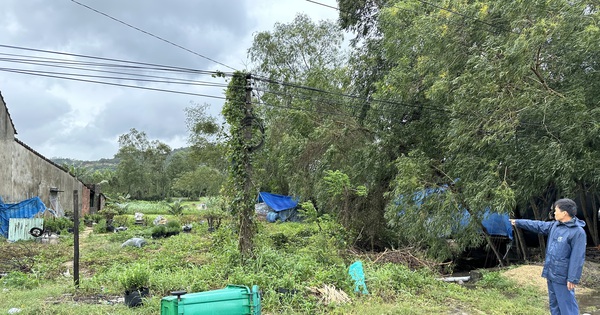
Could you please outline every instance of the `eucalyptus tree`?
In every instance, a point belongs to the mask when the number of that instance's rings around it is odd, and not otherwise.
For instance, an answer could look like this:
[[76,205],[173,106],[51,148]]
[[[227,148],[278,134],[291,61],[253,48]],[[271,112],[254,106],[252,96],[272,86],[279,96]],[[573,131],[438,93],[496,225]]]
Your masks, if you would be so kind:
[[146,133],[132,128],[129,133],[119,136],[119,152],[114,156],[120,160],[116,173],[121,192],[129,194],[134,198],[141,199],[149,199],[164,198],[167,194],[170,187],[170,180],[167,175],[166,170],[166,161],[171,150],[169,146],[157,140],[150,141],[147,137]]
[[[267,189],[278,193],[298,195],[303,200],[311,200],[320,211],[335,214],[339,219],[350,218],[354,220],[342,220],[346,227],[362,235],[374,235],[369,231],[378,224],[368,225],[374,221],[364,219],[375,213],[368,202],[371,177],[369,162],[373,153],[364,149],[374,140],[370,132],[360,125],[360,115],[364,100],[348,94],[352,81],[348,66],[348,55],[342,46],[344,33],[335,23],[328,21],[314,22],[304,15],[298,15],[293,22],[286,24],[276,24],[273,31],[257,33],[249,54],[256,67],[254,71],[258,75],[257,91],[261,101],[260,109],[264,115],[266,133],[264,146],[257,161],[257,183],[260,189]],[[332,183],[327,181],[328,171],[337,171],[348,177],[343,187],[365,187],[365,192],[360,194],[348,193],[336,195],[329,193]]]
[[[521,216],[531,206],[549,208],[549,201],[558,196],[575,198],[581,193],[584,206],[598,202],[598,146],[600,106],[598,60],[600,43],[597,8],[592,2],[555,0],[545,1],[423,1],[391,1],[381,10],[379,23],[386,60],[395,66],[378,83],[375,98],[386,102],[373,103],[372,120],[379,128],[382,143],[390,150],[402,148],[396,164],[398,168],[387,213],[388,221],[409,241],[426,243],[431,248],[443,247],[442,235],[453,230],[466,209],[474,219],[468,227],[454,234],[459,250],[483,241],[481,220],[487,209]],[[445,193],[434,194],[426,200],[408,197],[428,188],[437,188]]]

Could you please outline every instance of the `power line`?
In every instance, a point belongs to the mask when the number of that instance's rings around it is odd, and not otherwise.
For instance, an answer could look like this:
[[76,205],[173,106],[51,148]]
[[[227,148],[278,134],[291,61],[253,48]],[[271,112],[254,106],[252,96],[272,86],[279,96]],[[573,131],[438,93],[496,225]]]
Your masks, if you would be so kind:
[[183,72],[204,74],[215,75],[222,75],[231,76],[234,74],[218,71],[213,71],[199,70],[188,68],[181,67],[169,66],[158,64],[138,62],[126,60],[110,58],[99,57],[79,54],[68,53],[55,51],[30,48],[17,46],[5,45],[0,44],[0,47],[37,52],[75,57],[85,58],[123,63],[136,65],[156,67],[156,70],[171,71],[176,71]]
[[269,83],[273,83],[281,85],[295,88],[304,89],[309,91],[327,94],[335,96],[344,97],[350,98],[363,101],[376,102],[405,107],[420,108],[443,112],[452,112],[448,110],[436,107],[408,104],[385,100],[379,99],[368,99],[364,97],[348,94],[326,91],[324,90],[306,86],[298,85],[281,81],[270,79],[263,77],[256,77],[252,76],[257,80],[262,81]]
[[309,2],[322,6],[334,9],[338,11],[342,11],[337,7],[336,7],[322,3],[315,1],[311,0],[307,0],[305,1]]
[[107,82],[91,80],[73,78],[47,74],[37,73],[34,71],[21,70],[0,68],[0,71],[9,72],[28,75],[46,77],[56,78],[75,81],[108,85],[123,87],[134,88],[155,91],[171,93],[204,97],[219,99],[226,99],[225,97],[203,94],[172,90],[155,88],[146,87]]
[[[181,84],[215,86],[225,87],[229,85],[201,81],[183,80],[175,78],[169,78],[143,75],[131,73],[125,73],[93,69],[89,69],[67,66],[60,66],[48,64],[49,61],[60,64],[90,65],[96,67],[121,67],[134,70],[145,70],[149,69],[165,71],[171,71],[187,73],[201,73],[215,75],[223,75],[224,73],[216,71],[207,71],[129,61],[116,59],[96,57],[28,48],[4,45],[0,45],[2,47],[70,56],[111,61],[115,61],[121,63],[128,63],[137,65],[152,66],[151,68],[118,64],[85,62],[43,57],[25,56],[35,59],[11,59],[8,61],[15,62],[30,63],[43,66],[52,66],[66,68],[74,68],[78,70],[122,74],[131,76],[148,77],[177,80],[181,82],[150,80],[139,79],[138,81],[175,84]],[[163,89],[151,88],[99,81],[73,78],[73,76],[121,80],[136,80],[133,78],[100,76],[44,71],[5,68],[1,71],[31,75],[35,75],[56,78],[125,87],[135,88],[181,94],[209,97],[221,99],[227,99],[210,95]],[[375,102],[411,108],[428,110],[448,113],[463,116],[474,117],[468,113],[454,112],[447,109],[429,106],[425,106],[421,104],[409,104],[386,100],[378,99],[370,99],[359,96],[328,91],[312,87],[299,85],[258,76],[252,76],[255,80],[329,95],[353,99],[364,102]],[[270,91],[271,90],[257,89],[267,93],[277,94],[289,97],[304,99],[313,102],[315,98]],[[330,99],[326,99],[330,103],[335,103],[339,105],[351,105],[347,103],[334,102]],[[381,112],[389,112],[384,109],[370,107]],[[12,54],[3,54],[5,55],[20,56]],[[334,113],[327,112],[329,115]],[[357,110],[357,106],[353,106]]]
[[100,11],[89,6],[81,3],[75,0],[70,0],[77,4],[95,12],[113,20],[136,30],[158,39],[179,48],[198,56],[233,70],[236,71],[236,69],[225,64],[200,54],[187,48],[168,40],[141,29],[125,22]]
[[0,70],[7,70],[22,71],[32,73],[46,74],[53,75],[62,75],[74,77],[93,78],[104,79],[121,80],[125,80],[147,82],[155,83],[178,84],[182,85],[203,86],[222,87],[226,87],[226,84],[221,84],[209,82],[205,83],[195,82],[181,82],[173,81],[157,80],[147,79],[133,78],[123,77],[109,76],[89,75],[76,73],[60,72],[33,70],[11,68],[0,68]]
[[[181,84],[200,85],[211,86],[226,87],[228,84],[205,81],[185,79],[171,77],[148,75],[130,72],[102,70],[94,68],[86,68],[73,66],[63,65],[63,63],[54,61],[51,63],[44,61],[39,61],[35,59],[18,59],[0,58],[0,61],[30,65],[39,65],[37,66],[76,70],[87,72],[104,73],[113,74],[118,74],[131,77],[114,77],[114,79],[135,80],[136,77],[143,78],[147,78],[169,80],[169,82],[165,81],[157,81],[157,82]],[[64,63],[65,64],[78,64],[76,63]],[[141,81],[145,81],[147,80],[139,79]],[[68,73],[73,75],[76,73]]]

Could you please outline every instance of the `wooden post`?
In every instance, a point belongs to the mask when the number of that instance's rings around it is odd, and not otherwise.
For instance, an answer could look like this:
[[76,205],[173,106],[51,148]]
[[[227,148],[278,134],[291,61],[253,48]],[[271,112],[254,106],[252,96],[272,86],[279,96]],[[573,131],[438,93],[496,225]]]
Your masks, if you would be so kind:
[[73,273],[74,279],[74,283],[77,288],[79,287],[79,216],[78,195],[78,191],[74,189],[73,194],[73,208],[74,226],[73,230],[74,236],[74,253],[73,266],[74,270]]

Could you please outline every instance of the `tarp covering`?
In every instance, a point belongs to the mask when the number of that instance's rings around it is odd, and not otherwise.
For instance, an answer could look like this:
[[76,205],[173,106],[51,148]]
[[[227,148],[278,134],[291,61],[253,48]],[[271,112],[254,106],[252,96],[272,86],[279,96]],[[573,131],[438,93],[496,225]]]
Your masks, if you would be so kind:
[[[484,213],[482,223],[489,235],[496,236],[502,236],[507,237],[512,240],[513,238],[513,229],[510,223],[508,214],[493,212],[491,209],[487,208]],[[426,198],[427,198],[434,194],[441,194],[445,192],[447,188],[446,186],[435,188],[428,188],[423,191],[416,192],[413,196],[413,200],[418,206],[422,205]],[[471,217],[467,210],[463,210],[463,216],[460,222],[460,226],[464,227],[468,225],[471,220]],[[396,203],[401,205],[403,197],[400,196]]]
[[263,202],[267,204],[273,211],[278,212],[285,210],[291,209],[295,208],[298,204],[298,200],[297,200],[290,196],[281,195],[264,192],[259,192],[258,198],[258,202]]
[[8,238],[9,224],[9,219],[14,218],[33,218],[39,213],[43,213],[46,209],[45,205],[38,196],[13,204],[4,204],[0,198],[0,234],[7,238]]
[[[508,214],[503,214],[492,212],[488,209],[486,209],[482,223],[486,230],[489,235],[496,236],[502,236],[507,237],[512,240],[513,238],[513,229],[510,223]],[[468,224],[470,217],[469,213],[465,211],[465,218],[468,220],[465,222],[460,222],[464,225]]]

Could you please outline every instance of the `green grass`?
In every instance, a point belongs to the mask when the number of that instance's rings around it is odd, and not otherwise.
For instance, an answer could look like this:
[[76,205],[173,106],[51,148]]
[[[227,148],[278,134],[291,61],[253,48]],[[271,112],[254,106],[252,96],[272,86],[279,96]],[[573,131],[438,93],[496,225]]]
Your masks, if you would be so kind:
[[[11,273],[0,280],[0,315],[14,307],[21,308],[23,314],[159,314],[160,300],[174,290],[196,292],[224,288],[227,284],[258,285],[262,291],[263,314],[461,314],[546,314],[545,295],[532,288],[517,286],[497,272],[484,273],[484,278],[472,288],[438,281],[435,273],[425,270],[412,270],[400,264],[373,264],[367,256],[357,256],[347,250],[340,227],[330,222],[321,223],[322,233],[316,225],[299,223],[271,224],[261,222],[255,242],[255,259],[242,265],[237,249],[237,236],[231,232],[226,223],[214,233],[208,233],[206,224],[195,223],[193,231],[162,239],[148,239],[148,245],[142,248],[120,248],[121,244],[130,237],[147,235],[147,227],[131,225],[126,232],[102,234],[93,233],[80,239],[80,286],[75,290],[71,277],[63,274],[68,268],[73,252],[73,236],[62,237],[58,245],[28,243],[36,252],[34,270],[29,273]],[[149,269],[151,295],[141,307],[130,309],[120,303],[110,302],[123,295],[119,280],[132,264],[144,265]],[[325,285],[333,285],[347,293],[352,302],[348,304],[325,305],[318,296],[310,292],[306,287],[321,288]],[[347,273],[348,265],[359,259],[363,261],[369,295],[364,296],[353,292],[354,285]],[[275,291],[279,288],[293,289],[299,292],[292,295],[281,295]],[[4,241],[0,246],[16,246]]]

